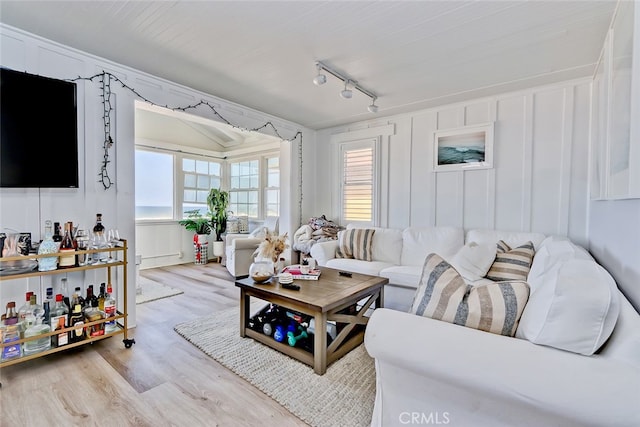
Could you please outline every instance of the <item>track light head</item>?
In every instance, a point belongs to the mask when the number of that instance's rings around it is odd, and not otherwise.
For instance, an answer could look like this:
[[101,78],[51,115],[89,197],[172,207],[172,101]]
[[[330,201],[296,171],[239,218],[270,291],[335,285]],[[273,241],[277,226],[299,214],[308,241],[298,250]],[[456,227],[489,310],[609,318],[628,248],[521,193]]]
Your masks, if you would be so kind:
[[318,86],[322,85],[326,83],[326,75],[320,73],[313,79],[313,83]]
[[320,63],[316,63],[317,73],[316,77],[313,79],[313,83],[318,86],[325,84],[327,80],[326,75],[322,73],[323,69],[321,64]]
[[377,113],[378,111],[378,107],[375,103],[377,99],[378,98],[373,98],[372,100],[372,104],[367,107],[367,110],[372,113]]
[[348,85],[351,81],[350,80],[346,80],[345,83],[345,87],[343,91],[341,91],[340,96],[345,99],[351,99],[353,95],[353,94],[352,90],[348,89]]

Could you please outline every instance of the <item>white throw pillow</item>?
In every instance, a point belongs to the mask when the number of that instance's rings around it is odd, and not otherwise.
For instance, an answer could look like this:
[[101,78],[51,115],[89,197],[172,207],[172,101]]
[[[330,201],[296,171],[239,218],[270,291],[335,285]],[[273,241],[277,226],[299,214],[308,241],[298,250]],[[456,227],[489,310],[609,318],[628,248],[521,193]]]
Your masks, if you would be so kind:
[[534,287],[520,321],[516,336],[537,344],[545,345],[585,355],[592,355],[604,344],[611,334],[616,323],[621,308],[616,284],[608,272],[594,261],[579,259],[571,259],[552,265],[539,279],[538,285]]
[[495,245],[480,245],[475,242],[470,242],[465,245],[451,258],[450,263],[464,278],[470,281],[475,281],[484,278],[492,265],[496,256],[496,249]]

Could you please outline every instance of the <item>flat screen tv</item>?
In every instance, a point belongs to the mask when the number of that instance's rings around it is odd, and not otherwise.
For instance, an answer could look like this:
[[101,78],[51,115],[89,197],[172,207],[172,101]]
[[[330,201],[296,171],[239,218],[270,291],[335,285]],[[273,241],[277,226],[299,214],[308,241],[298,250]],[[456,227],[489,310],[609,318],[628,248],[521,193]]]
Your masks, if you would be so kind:
[[77,188],[79,183],[78,172],[78,143],[76,83],[0,68],[0,187],[29,188]]

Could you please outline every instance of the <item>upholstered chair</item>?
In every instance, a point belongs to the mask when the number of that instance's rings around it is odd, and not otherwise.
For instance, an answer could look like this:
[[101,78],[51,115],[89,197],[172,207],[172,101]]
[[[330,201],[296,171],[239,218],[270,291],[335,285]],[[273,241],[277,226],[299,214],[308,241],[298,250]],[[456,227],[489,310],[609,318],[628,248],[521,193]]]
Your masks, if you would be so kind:
[[271,216],[266,218],[263,224],[248,234],[227,234],[225,240],[225,245],[226,267],[230,274],[237,278],[248,276],[250,266],[254,260],[254,253],[263,239],[265,233],[265,229],[272,233],[279,233],[279,217],[275,216]]

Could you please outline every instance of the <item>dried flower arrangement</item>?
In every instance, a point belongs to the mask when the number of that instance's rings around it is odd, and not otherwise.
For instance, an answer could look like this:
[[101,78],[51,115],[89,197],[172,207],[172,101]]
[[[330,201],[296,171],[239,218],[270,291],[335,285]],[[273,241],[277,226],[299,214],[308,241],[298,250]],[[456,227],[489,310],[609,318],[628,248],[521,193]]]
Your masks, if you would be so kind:
[[254,253],[254,255],[260,258],[270,260],[276,263],[279,257],[289,246],[286,242],[288,238],[288,233],[281,235],[277,235],[268,231],[267,231],[263,241],[260,244]]

